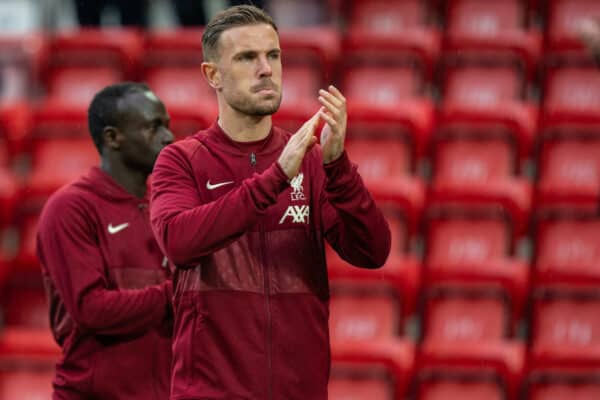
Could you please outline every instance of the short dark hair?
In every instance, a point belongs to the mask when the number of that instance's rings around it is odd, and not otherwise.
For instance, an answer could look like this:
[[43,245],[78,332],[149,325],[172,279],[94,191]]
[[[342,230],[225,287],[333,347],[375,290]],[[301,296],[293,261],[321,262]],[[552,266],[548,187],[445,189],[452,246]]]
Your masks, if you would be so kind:
[[202,42],[203,56],[205,60],[213,60],[217,58],[218,45],[218,41],[221,35],[224,31],[235,27],[260,24],[267,24],[273,27],[277,33],[278,29],[274,21],[266,12],[255,6],[249,5],[241,5],[228,8],[218,13],[209,21],[204,30],[202,38]]
[[141,92],[150,91],[150,89],[145,83],[129,82],[123,82],[105,87],[95,95],[88,109],[88,124],[89,130],[95,145],[102,155],[103,139],[103,132],[105,127],[110,126],[118,127],[120,118],[119,102],[123,99],[124,96],[132,92]]

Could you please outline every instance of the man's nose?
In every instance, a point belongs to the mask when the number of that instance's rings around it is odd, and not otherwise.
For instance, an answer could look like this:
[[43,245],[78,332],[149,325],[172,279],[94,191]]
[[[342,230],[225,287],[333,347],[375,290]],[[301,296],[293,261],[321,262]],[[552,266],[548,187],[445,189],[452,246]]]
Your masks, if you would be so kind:
[[272,68],[268,58],[265,56],[260,56],[258,60],[259,63],[258,68],[258,72],[260,77],[271,76],[272,74]]

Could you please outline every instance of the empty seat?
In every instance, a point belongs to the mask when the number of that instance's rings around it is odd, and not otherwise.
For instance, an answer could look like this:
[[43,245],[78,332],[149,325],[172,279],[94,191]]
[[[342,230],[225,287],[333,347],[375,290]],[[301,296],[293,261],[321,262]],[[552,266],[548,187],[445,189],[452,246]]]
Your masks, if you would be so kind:
[[32,170],[23,193],[24,200],[35,202],[37,206],[52,193],[61,187],[75,180],[83,174],[92,166],[99,164],[99,154],[90,138],[82,138],[80,139],[61,139],[38,141],[32,153]]
[[167,29],[151,30],[145,33],[144,50],[142,62],[144,68],[179,67],[197,67],[196,73],[201,74],[199,67],[203,61],[202,46],[202,40],[203,28],[182,28],[178,29]]
[[310,118],[314,115],[321,106],[318,100],[318,91],[322,88],[320,77],[311,67],[305,66],[291,66],[285,69],[282,90],[282,100],[280,108],[273,116],[274,124],[284,129],[294,132],[298,129]]
[[[504,398],[512,399],[516,398],[523,376],[525,361],[525,344],[515,341],[481,341],[465,343],[450,341],[426,340],[421,347],[420,355],[418,360],[419,370],[416,382],[421,382],[435,377],[447,382],[455,382],[449,386],[443,385],[444,390],[449,390],[449,394],[455,393],[457,380],[486,381],[478,390],[472,389],[476,393],[485,393],[493,398],[498,398],[499,393]],[[445,398],[454,398],[450,396]]]
[[392,213],[388,213],[386,218],[390,226],[392,235],[391,240],[391,252],[384,266],[374,270],[355,267],[342,260],[336,252],[328,245],[326,253],[328,266],[328,273],[333,287],[339,286],[364,292],[366,288],[379,292],[391,289],[394,297],[399,304],[397,315],[408,316],[414,311],[420,279],[420,265],[416,257],[407,252],[409,237],[404,223],[399,215]]
[[502,139],[489,139],[476,138],[472,139],[439,141],[434,151],[434,175],[428,198],[428,205],[433,208],[453,208],[466,211],[475,209],[488,210],[490,217],[502,215],[506,219],[508,227],[512,229],[512,235],[521,235],[526,228],[531,208],[533,191],[530,183],[525,179],[514,175],[515,166],[508,144]]
[[312,26],[308,27],[302,27],[281,29],[279,33],[280,43],[282,51],[282,61],[284,64],[284,74],[287,80],[287,68],[297,66],[310,68],[319,78],[319,84],[324,85],[332,83],[336,80],[335,69],[341,56],[341,39],[339,31],[337,29],[325,26]]
[[50,44],[50,55],[46,68],[46,75],[50,76],[53,69],[59,67],[109,67],[117,74],[129,79],[135,79],[139,67],[139,63],[143,48],[143,39],[141,33],[133,28],[104,28],[100,29],[90,28],[60,32],[53,37]]
[[536,235],[535,270],[535,281],[537,285],[566,286],[592,286],[596,287],[600,285],[600,218],[582,218],[578,219],[572,218],[548,218],[540,221],[537,225]]
[[0,154],[0,166],[7,166],[9,159],[9,155],[16,156],[25,150],[26,144],[31,122],[31,112],[30,107],[27,103],[17,102],[7,102],[0,105]]
[[600,307],[600,300],[593,294],[573,294],[569,293],[561,294],[554,293],[537,298],[534,303],[532,315],[532,334],[531,363],[533,367],[546,368],[589,367],[593,366],[597,369],[600,364],[600,315],[598,311]]
[[41,277],[39,280],[40,285],[37,287],[30,286],[10,285],[2,294],[3,299],[2,306],[4,317],[4,323],[9,326],[44,330],[49,330],[49,317],[48,306],[44,289],[41,285]]
[[215,90],[209,86],[198,67],[187,67],[166,67],[147,69],[145,75],[145,81],[165,104],[171,117],[171,123],[170,127],[176,137],[181,138],[185,137],[209,126],[215,121],[218,113],[217,108]]
[[466,135],[471,132],[477,134],[483,138],[492,138],[499,135],[510,146],[511,152],[523,159],[529,156],[537,132],[538,114],[538,107],[523,101],[523,93],[524,87],[518,75],[513,69],[505,67],[461,67],[446,70],[442,93],[444,97],[439,118],[438,132]]
[[417,67],[425,77],[430,77],[435,63],[439,55],[440,45],[440,37],[439,32],[429,26],[429,18],[427,4],[417,0],[403,1],[390,1],[378,0],[366,2],[353,2],[351,12],[348,31],[344,43],[344,48],[347,59],[371,64],[376,63],[390,63],[410,65]]
[[545,82],[544,91],[542,129],[546,129],[567,124],[574,125],[599,124],[600,99],[600,71],[596,68],[581,68],[569,67],[549,70]]
[[11,171],[1,165],[0,166],[0,227],[12,221],[14,212],[18,202],[21,188],[17,179]]
[[334,291],[330,301],[330,312],[329,329],[332,340],[369,340],[388,339],[400,334],[399,311],[397,301],[393,293],[379,292],[370,292]]
[[122,80],[118,72],[111,68],[103,67],[84,68],[74,67],[66,67],[55,70],[49,79],[48,94],[44,102],[35,109],[33,115],[33,126],[32,135],[34,139],[45,138],[72,137],[89,137],[87,119],[87,111],[94,95],[106,86],[117,83]]
[[444,50],[449,56],[463,59],[467,57],[505,65],[517,61],[524,70],[531,74],[535,67],[540,55],[542,46],[542,38],[539,32],[527,28],[527,23],[526,9],[521,0],[508,0],[495,4],[473,0],[451,0],[449,4],[447,19],[448,26]]
[[423,84],[415,69],[406,67],[390,67],[360,66],[345,69],[344,78],[343,92],[346,98],[352,101],[353,99],[380,104],[384,103],[393,104],[405,99],[409,99],[423,94]]
[[536,202],[538,207],[557,207],[562,208],[569,207],[584,208],[595,210],[600,201],[600,134],[597,139],[583,139],[571,138],[567,140],[547,140],[543,143],[538,166],[539,179],[536,194]]
[[492,379],[486,380],[464,379],[437,379],[424,380],[419,382],[418,390],[416,400],[443,400],[450,399],[477,400],[501,400],[506,398],[504,388]]
[[427,242],[424,279],[427,285],[452,285],[457,284],[469,287],[483,287],[500,288],[508,297],[510,310],[514,323],[519,318],[527,295],[528,281],[528,267],[526,263],[512,257],[512,235],[501,220],[484,218],[439,217],[428,220],[426,236]]
[[332,376],[329,381],[328,388],[328,400],[361,400],[365,399],[374,400],[393,400],[393,385],[384,379],[367,378],[339,377]]
[[16,263],[21,271],[26,272],[30,272],[34,271],[39,274],[40,270],[36,252],[36,240],[38,219],[38,215],[30,215],[24,216],[20,215],[21,222],[19,228],[20,241],[18,255],[17,253]]
[[548,2],[548,11],[546,41],[546,58],[553,62],[565,62],[590,61],[589,55],[587,55],[580,37],[579,31],[581,22],[588,18],[600,18],[600,3],[593,0],[552,0]]
[[0,398],[5,399],[39,400],[52,399],[52,382],[55,374],[53,365],[47,362],[46,365],[11,368],[0,369]]
[[574,399],[581,400],[594,400],[600,398],[600,384],[598,381],[594,382],[587,382],[585,381],[565,382],[558,381],[554,382],[540,382],[529,387],[528,395],[528,399],[535,400],[570,400]]
[[426,294],[425,312],[423,318],[425,340],[448,341],[462,342],[466,343],[488,341],[499,341],[509,336],[510,330],[510,313],[504,300],[497,292],[465,290],[455,289],[454,291],[430,290]]
[[377,383],[369,384],[369,392],[378,396],[387,393],[391,395],[390,397],[373,397],[373,399],[389,399],[399,400],[405,398],[414,372],[415,354],[414,344],[408,341],[398,339],[386,340],[381,339],[368,341],[354,340],[332,341],[331,346],[332,368],[332,382],[339,377],[345,380],[349,377],[368,379],[372,382],[376,379]]

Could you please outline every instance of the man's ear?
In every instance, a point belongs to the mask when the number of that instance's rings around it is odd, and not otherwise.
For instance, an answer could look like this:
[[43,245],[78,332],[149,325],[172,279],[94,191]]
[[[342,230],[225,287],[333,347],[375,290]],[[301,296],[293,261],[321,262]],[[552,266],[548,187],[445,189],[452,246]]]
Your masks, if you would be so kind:
[[210,62],[202,62],[201,67],[202,73],[205,78],[210,86],[216,90],[220,90],[221,86],[221,75],[217,67],[216,63],[208,61]]
[[105,147],[115,150],[119,150],[122,136],[118,128],[111,126],[106,126],[103,131],[103,142]]

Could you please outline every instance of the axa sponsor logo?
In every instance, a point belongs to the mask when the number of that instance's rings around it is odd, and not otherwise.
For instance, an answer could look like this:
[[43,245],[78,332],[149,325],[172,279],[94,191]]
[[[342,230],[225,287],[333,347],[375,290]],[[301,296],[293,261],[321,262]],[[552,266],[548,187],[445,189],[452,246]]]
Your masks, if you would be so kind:
[[282,217],[278,223],[281,224],[285,222],[287,218],[292,218],[292,223],[308,223],[310,214],[310,207],[307,205],[290,205],[287,209]]

